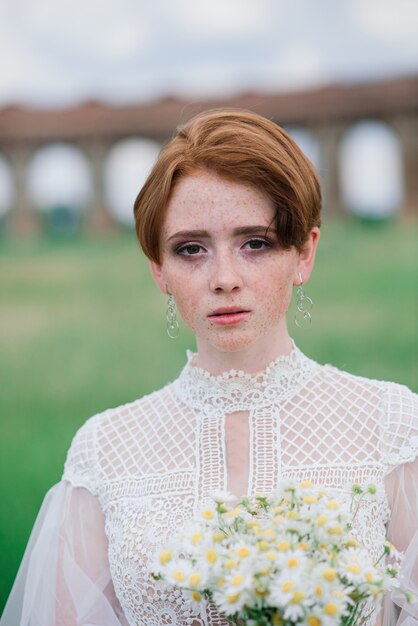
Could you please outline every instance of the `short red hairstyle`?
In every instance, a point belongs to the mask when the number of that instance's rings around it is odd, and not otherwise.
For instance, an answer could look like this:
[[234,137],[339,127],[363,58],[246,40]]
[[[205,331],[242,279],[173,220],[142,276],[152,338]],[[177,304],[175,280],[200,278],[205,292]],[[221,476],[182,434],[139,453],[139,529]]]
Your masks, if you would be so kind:
[[209,169],[230,180],[251,185],[268,196],[272,201],[275,208],[275,223],[279,243],[286,249],[293,247],[301,250],[313,227],[320,225],[321,194],[318,176],[313,166],[297,145],[281,127],[260,115],[245,110],[221,109],[200,113],[178,128],[176,134],[163,148],[134,204],[134,212],[137,237],[146,256],[160,265],[160,235],[171,193],[178,181],[199,168]]

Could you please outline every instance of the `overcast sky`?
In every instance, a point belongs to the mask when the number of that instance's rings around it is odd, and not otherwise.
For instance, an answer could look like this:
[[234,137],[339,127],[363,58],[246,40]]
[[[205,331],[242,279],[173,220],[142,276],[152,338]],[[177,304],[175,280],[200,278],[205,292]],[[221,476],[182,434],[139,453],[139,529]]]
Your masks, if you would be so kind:
[[0,105],[16,103],[43,106],[64,106],[92,98],[118,102],[132,102],[169,94],[192,96],[223,95],[250,88],[273,89],[296,88],[335,81],[360,80],[418,72],[418,0],[0,0]]

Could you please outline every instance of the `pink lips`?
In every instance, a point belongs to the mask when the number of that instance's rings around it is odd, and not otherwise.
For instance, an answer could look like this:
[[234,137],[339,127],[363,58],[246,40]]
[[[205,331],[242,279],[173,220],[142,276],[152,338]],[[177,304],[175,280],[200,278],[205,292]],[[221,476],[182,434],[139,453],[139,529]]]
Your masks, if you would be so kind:
[[238,307],[227,307],[218,309],[208,316],[210,320],[216,324],[221,325],[233,325],[238,323],[244,320],[250,313],[250,311],[237,308]]

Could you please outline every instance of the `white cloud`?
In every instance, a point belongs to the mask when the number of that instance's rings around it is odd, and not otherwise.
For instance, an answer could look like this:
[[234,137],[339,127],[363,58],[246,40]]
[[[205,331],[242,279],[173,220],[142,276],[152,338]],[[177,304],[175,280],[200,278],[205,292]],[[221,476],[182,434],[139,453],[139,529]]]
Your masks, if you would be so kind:
[[415,38],[415,43],[418,51],[418,2],[415,0],[352,0],[352,10],[361,27],[374,36],[382,39],[387,42],[395,42],[403,43],[406,39]]
[[226,95],[249,89],[301,88],[329,81],[418,70],[418,0],[349,0],[341,4],[333,0],[291,0],[157,0],[37,0],[0,0],[0,104],[33,102],[39,105],[70,105],[84,99],[101,98],[115,102],[148,100],[170,93],[190,97]]
[[270,0],[178,0],[167,4],[172,18],[177,24],[177,28],[184,30],[191,38],[205,39],[221,37],[222,38],[252,36],[266,28],[269,24],[269,16],[271,5]]
[[329,76],[328,64],[321,54],[320,46],[309,45],[303,42],[290,44],[283,52],[279,54],[271,61],[271,65],[267,67],[270,85],[275,87],[298,88],[317,84],[325,81]]
[[45,52],[55,50],[56,54],[69,55],[76,59],[81,55],[86,62],[92,59],[113,63],[123,60],[128,61],[131,56],[141,54],[150,46],[152,32],[146,19],[146,14],[133,10],[132,2],[125,0],[63,0],[56,2],[49,0],[37,0],[33,2],[22,0],[15,0],[17,5],[21,4],[19,23],[22,33],[31,41],[33,46]]

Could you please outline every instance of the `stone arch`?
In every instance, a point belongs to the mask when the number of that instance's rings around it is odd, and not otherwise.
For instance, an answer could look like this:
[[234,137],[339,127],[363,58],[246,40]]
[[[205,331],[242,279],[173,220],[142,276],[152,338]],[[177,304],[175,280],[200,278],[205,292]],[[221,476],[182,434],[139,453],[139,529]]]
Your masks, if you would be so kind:
[[319,139],[314,131],[302,126],[287,126],[286,130],[293,139],[312,163],[317,171],[321,174],[323,166],[323,156]]
[[7,158],[0,153],[0,220],[2,221],[6,214],[8,214],[12,209],[14,203],[15,193],[15,182],[12,167]]
[[339,176],[343,203],[347,210],[364,217],[376,218],[389,216],[400,211],[403,205],[405,192],[404,184],[401,141],[395,130],[385,122],[375,119],[365,119],[354,124],[347,129],[340,142],[338,158],[339,162]]
[[147,138],[133,137],[126,139],[122,139],[112,146],[105,160],[104,175],[106,202],[113,217],[120,223],[127,226],[133,226],[134,222],[133,215],[133,203],[149,172],[159,152],[161,145],[155,141]]
[[55,142],[38,146],[29,159],[27,167],[26,178],[28,200],[32,207],[43,215],[46,225],[55,231],[77,231],[92,199],[93,193],[91,170],[88,160],[81,149],[75,144],[60,142]]

